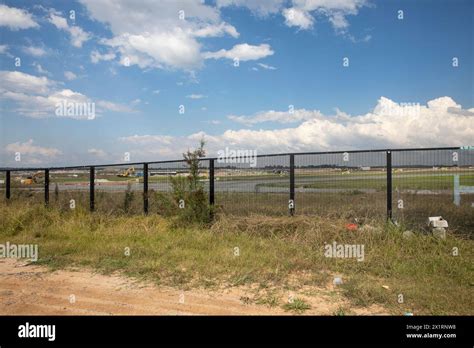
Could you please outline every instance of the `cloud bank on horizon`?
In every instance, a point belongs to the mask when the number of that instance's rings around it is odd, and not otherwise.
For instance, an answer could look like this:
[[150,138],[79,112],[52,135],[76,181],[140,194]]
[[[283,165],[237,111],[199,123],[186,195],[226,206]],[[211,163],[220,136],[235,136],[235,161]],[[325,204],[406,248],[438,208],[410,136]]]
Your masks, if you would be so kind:
[[[210,135],[203,131],[183,137],[175,137],[156,135],[136,135],[119,138],[121,141],[139,148],[152,146],[161,147],[163,154],[175,156],[193,146],[202,138],[206,139],[212,153],[226,147],[249,149],[257,149],[261,153],[274,153],[290,151],[319,151],[363,149],[375,148],[432,147],[434,143],[438,146],[460,146],[471,143],[474,138],[474,108],[464,109],[449,97],[441,97],[430,101],[425,105],[402,105],[382,96],[372,112],[361,115],[349,115],[338,110],[337,115],[325,115],[317,110],[296,109],[291,114],[287,111],[265,111],[249,116],[228,116],[239,122],[252,125],[269,122],[298,123],[293,127],[275,130],[251,129],[228,130],[218,135]],[[180,144],[177,150],[176,144]]]
[[[0,156],[2,165],[18,165],[13,159],[16,152],[24,154],[22,165],[75,164],[119,161],[125,151],[134,153],[133,161],[178,158],[204,136],[211,156],[224,148],[255,149],[260,153],[403,147],[419,147],[472,145],[474,133],[472,33],[459,34],[456,39],[433,32],[437,14],[448,16],[447,25],[455,32],[470,19],[458,16],[474,6],[467,1],[459,3],[458,13],[445,11],[448,2],[440,0],[433,6],[432,17],[428,17],[422,8],[405,1],[392,5],[366,0],[251,0],[179,1],[79,0],[70,4],[57,3],[55,8],[45,4],[18,5],[11,1],[0,4],[0,122],[2,138]],[[426,24],[425,40],[445,43],[442,56],[437,49],[410,36],[414,24],[410,16]],[[58,114],[58,105],[94,105],[94,118],[73,112]],[[380,22],[373,19],[374,12],[383,17]],[[400,19],[401,8],[409,17]]]

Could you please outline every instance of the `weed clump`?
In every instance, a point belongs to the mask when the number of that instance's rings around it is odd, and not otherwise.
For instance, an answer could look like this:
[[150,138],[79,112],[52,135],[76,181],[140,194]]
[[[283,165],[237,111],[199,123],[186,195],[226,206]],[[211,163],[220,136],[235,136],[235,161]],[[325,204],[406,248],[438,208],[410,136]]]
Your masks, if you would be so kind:
[[292,302],[289,302],[284,305],[283,304],[283,309],[287,311],[292,311],[298,314],[300,314],[311,308],[311,306],[302,299],[298,298],[294,298]]
[[130,212],[130,209],[134,198],[134,194],[131,187],[131,183],[129,181],[127,184],[127,188],[125,193],[123,205],[123,210],[126,214]]

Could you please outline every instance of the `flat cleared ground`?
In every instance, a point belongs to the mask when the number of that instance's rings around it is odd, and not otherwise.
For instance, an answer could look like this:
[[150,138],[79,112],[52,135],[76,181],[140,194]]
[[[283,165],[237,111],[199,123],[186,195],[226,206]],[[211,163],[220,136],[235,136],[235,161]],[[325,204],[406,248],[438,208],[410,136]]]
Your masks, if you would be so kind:
[[[168,287],[159,287],[118,275],[106,276],[86,270],[67,270],[51,271],[44,266],[29,265],[23,261],[3,258],[0,262],[0,315],[279,315],[292,314],[279,307],[271,307],[252,303],[253,291],[252,287],[233,287],[229,289],[214,290],[196,289],[185,291]],[[329,286],[325,289],[317,288],[310,289],[317,295],[304,298],[313,307],[304,313],[311,315],[332,315],[342,306],[349,310],[348,304],[339,296],[338,291]],[[351,308],[349,313],[357,315],[367,315],[388,314],[381,306],[373,305],[367,308]],[[70,303],[71,295],[75,296],[75,303]]]

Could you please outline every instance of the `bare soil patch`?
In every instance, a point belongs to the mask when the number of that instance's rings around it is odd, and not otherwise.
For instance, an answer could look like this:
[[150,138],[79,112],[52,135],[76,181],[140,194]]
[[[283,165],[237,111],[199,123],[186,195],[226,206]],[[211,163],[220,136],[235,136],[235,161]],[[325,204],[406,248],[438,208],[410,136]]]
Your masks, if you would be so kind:
[[[170,287],[158,286],[119,275],[104,275],[83,269],[50,271],[47,267],[34,265],[12,259],[2,259],[0,263],[0,315],[7,315],[278,315],[293,314],[283,310],[280,306],[271,307],[255,303],[255,289],[250,286],[225,288],[216,290],[194,289],[184,291]],[[348,303],[338,293],[336,289],[306,288],[295,296],[305,299],[312,307],[303,314],[324,315],[333,315],[339,308],[346,308],[347,314],[368,315],[388,313],[381,307],[375,306],[364,308],[350,308]],[[282,303],[285,295],[281,291]],[[70,300],[74,295],[75,301]]]

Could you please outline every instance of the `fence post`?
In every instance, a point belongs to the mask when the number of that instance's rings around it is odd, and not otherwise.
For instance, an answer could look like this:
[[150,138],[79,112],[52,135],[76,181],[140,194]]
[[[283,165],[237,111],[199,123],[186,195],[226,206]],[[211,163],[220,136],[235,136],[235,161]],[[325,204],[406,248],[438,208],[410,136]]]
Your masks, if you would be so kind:
[[214,160],[215,159],[210,159],[209,162],[209,203],[211,207],[211,217],[212,219],[213,211],[212,211],[215,201],[215,194],[214,189],[215,191],[214,183],[215,179]]
[[9,200],[11,195],[11,174],[10,170],[7,170],[6,173],[5,183],[6,187],[6,199]]
[[392,154],[390,150],[389,149],[386,153],[386,159],[387,181],[387,220],[392,220]]
[[49,203],[49,169],[45,169],[44,176],[44,188],[45,192],[44,193],[44,197],[45,205],[48,205]]
[[143,204],[144,214],[147,215],[148,213],[148,167],[148,163],[144,163],[143,172]]
[[93,212],[95,208],[94,204],[95,198],[95,192],[94,194],[95,186],[95,167],[91,166],[90,169],[90,191],[89,189],[90,197],[89,196],[90,204],[90,211]]
[[295,206],[295,171],[294,154],[291,154],[290,157],[290,197],[289,206],[290,214],[294,216]]

